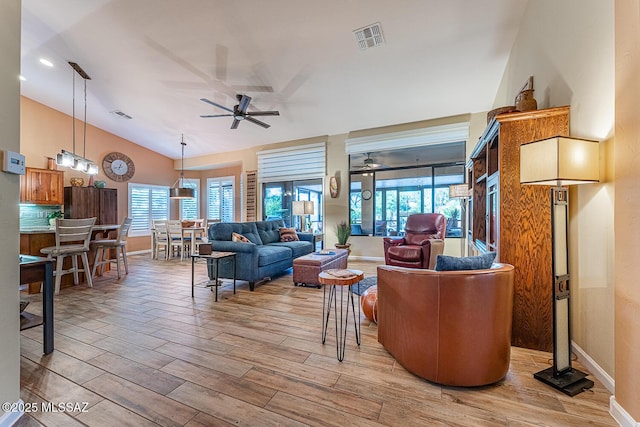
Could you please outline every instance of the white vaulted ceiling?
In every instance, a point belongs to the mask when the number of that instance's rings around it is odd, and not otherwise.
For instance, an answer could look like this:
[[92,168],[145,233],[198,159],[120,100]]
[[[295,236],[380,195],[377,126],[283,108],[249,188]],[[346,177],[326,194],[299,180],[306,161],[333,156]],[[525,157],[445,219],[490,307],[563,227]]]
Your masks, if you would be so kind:
[[[189,144],[188,157],[242,149],[259,145],[454,115],[491,109],[527,0],[244,0],[23,0],[22,33],[22,95],[71,115],[73,72],[66,61],[76,62],[93,78],[87,83],[89,123],[172,158],[180,157],[179,135],[183,133]],[[230,130],[232,117],[202,119],[199,115],[226,113],[199,100],[202,96],[232,109],[237,92],[253,97],[250,110],[280,110],[280,116],[260,118],[272,127],[267,129],[242,121],[237,130]],[[382,25],[386,44],[362,51],[356,45],[353,30],[378,22]],[[117,109],[133,117],[130,121],[110,113]],[[44,67],[38,60],[44,57],[55,63],[53,68]],[[76,117],[79,99],[76,94]]]

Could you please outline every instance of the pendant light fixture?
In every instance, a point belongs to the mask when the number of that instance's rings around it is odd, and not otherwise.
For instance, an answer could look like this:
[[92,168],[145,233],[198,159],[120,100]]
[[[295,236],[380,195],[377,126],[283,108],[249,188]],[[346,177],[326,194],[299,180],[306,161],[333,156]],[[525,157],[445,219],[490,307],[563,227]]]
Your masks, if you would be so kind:
[[[68,62],[73,70],[72,99],[73,97],[72,106],[72,153],[63,149],[56,157],[56,161],[57,165],[74,168],[72,169],[86,173],[90,175],[96,175],[98,172],[98,167],[94,162],[86,158],[86,129],[87,97],[86,82],[91,79],[85,71],[75,62]],[[75,74],[77,73],[84,79],[84,110],[83,133],[83,156],[76,154],[75,150],[76,146],[75,129]]]
[[184,137],[182,134],[181,138],[182,152],[181,161],[182,161],[180,177],[178,179],[174,184],[170,190],[170,198],[175,199],[180,199],[195,198],[195,189],[191,187],[185,187],[184,168],[184,151],[186,144],[184,141]]

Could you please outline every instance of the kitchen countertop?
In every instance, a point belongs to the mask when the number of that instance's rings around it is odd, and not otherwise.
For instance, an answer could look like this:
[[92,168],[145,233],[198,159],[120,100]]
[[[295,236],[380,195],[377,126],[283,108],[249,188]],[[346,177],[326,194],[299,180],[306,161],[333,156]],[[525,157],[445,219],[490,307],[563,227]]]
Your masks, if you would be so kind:
[[55,228],[53,228],[46,226],[37,226],[35,227],[26,227],[20,228],[20,234],[38,234],[55,233]]
[[[32,227],[24,227],[20,228],[20,234],[38,234],[55,233],[55,228],[46,226],[36,226]],[[120,226],[120,224],[106,224],[102,225],[95,225],[93,228],[94,231],[106,231],[118,229]]]

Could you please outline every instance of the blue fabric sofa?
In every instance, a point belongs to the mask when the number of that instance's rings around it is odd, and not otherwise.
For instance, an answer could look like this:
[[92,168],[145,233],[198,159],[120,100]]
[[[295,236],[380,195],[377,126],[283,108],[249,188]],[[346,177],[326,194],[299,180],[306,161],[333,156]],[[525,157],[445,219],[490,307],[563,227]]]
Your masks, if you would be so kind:
[[[313,233],[297,233],[300,241],[281,242],[279,228],[284,226],[283,220],[270,220],[268,221],[245,222],[239,223],[233,222],[217,223],[210,225],[208,232],[208,238],[214,251],[236,252],[236,279],[249,281],[250,290],[253,291],[256,283],[266,280],[293,266],[293,259],[310,253],[315,250]],[[219,278],[233,278],[233,264],[220,261]],[[234,232],[245,236],[250,242],[232,242],[232,236]],[[211,279],[215,279],[215,264],[211,260],[208,265],[208,274]]]

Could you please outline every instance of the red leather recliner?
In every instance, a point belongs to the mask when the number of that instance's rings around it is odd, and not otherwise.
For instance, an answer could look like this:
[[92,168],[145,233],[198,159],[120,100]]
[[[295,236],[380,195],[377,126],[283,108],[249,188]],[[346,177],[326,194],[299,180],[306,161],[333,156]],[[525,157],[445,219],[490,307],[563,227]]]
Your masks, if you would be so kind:
[[413,214],[408,217],[405,230],[405,234],[403,238],[390,238],[386,237],[383,239],[385,259],[385,264],[389,265],[412,268],[430,269],[434,268],[437,255],[443,253],[444,245],[444,239],[446,228],[446,218],[444,215],[435,213],[427,213],[425,214]]

